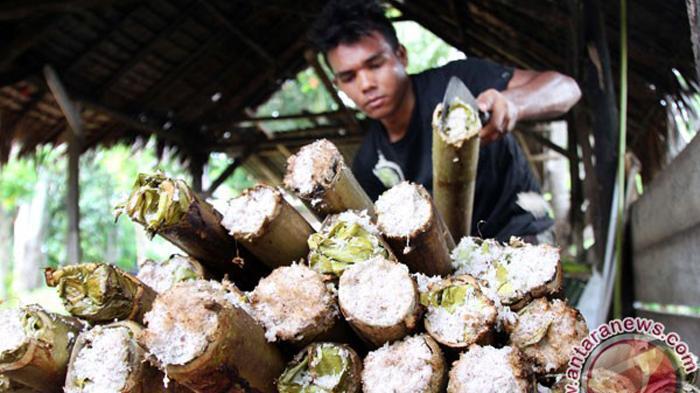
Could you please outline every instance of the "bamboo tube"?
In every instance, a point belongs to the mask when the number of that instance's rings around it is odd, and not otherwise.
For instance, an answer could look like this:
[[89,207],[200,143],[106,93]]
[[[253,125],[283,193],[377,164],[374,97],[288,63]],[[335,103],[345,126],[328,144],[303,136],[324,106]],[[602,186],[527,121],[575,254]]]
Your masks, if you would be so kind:
[[500,393],[504,392],[515,393],[531,393],[533,389],[522,355],[517,348],[505,347],[498,349],[488,346],[471,345],[467,352],[462,353],[459,360],[455,362],[449,374],[448,393]]
[[40,393],[35,390],[20,384],[16,382],[11,380],[4,375],[0,375],[0,393]]
[[250,293],[249,299],[255,318],[265,326],[267,340],[272,342],[279,340],[302,345],[325,338],[339,322],[336,300],[335,296],[324,283],[323,276],[305,266],[297,264],[277,268],[267,277],[261,280],[255,290]]
[[394,261],[398,261],[391,248],[381,235],[376,226],[371,222],[368,214],[364,211],[357,211],[349,210],[342,213],[327,216],[319,232],[310,236],[308,240],[310,251],[308,258],[309,266],[314,270],[334,280],[340,276],[344,270],[353,264],[378,256],[386,258]]
[[450,250],[455,247],[453,239],[436,210],[427,191],[420,185],[407,182],[402,182],[382,194],[376,202],[377,224],[381,232],[401,262],[409,266],[412,272],[418,272],[430,275],[439,275],[444,276],[450,274],[452,270],[452,264],[450,258]]
[[380,346],[387,342],[400,339],[416,330],[422,313],[415,281],[410,277],[408,269],[405,265],[387,260],[381,257],[377,257],[354,264],[346,270],[340,278],[338,292],[340,309],[346,319],[360,336],[374,346]]
[[240,196],[229,201],[229,207],[221,223],[229,232],[237,240],[262,262],[272,269],[290,264],[306,257],[309,251],[307,239],[314,231],[307,221],[285,200],[280,192],[274,188],[264,185],[259,185],[244,191]]
[[483,294],[476,279],[467,275],[446,278],[440,282],[429,284],[427,292],[421,294],[421,302],[427,309],[425,317],[425,329],[436,341],[450,348],[465,348],[474,343],[486,344],[490,342],[498,313],[493,301]]
[[481,125],[478,115],[473,108],[456,98],[450,105],[444,127],[441,118],[441,114],[444,109],[441,103],[437,105],[434,111],[432,120],[433,136],[432,153],[433,175],[433,196],[436,208],[440,213],[453,238],[458,239],[470,235],[479,152],[479,132]]
[[512,326],[507,326],[510,337],[510,345],[520,349],[529,362],[532,372],[539,375],[559,373],[565,372],[573,350],[588,334],[588,329],[585,321],[579,311],[571,307],[561,300],[557,299],[550,301],[544,298],[538,298],[522,309],[518,314],[517,322]]
[[487,282],[484,288],[490,298],[498,298],[501,304],[517,311],[536,298],[555,295],[561,290],[563,279],[563,273],[558,249],[547,245],[530,245],[516,238],[511,238],[509,244],[505,245],[489,240],[484,241],[474,238],[464,238],[452,253],[459,272],[472,275]]
[[72,315],[96,323],[100,323],[126,319],[141,322],[145,313],[149,310],[156,296],[156,292],[133,276],[114,266],[100,263],[84,263],[86,264],[70,265],[57,269],[49,268],[45,269],[45,277],[47,285],[51,287],[56,287],[66,309]]
[[340,213],[348,209],[361,210],[366,210],[370,216],[374,217],[374,207],[370,199],[357,181],[335,145],[326,139],[322,139],[303,147],[296,154],[289,157],[287,163],[287,172],[284,179],[285,187],[293,192],[322,220],[326,215]]
[[139,343],[148,349],[154,361],[174,381],[199,393],[232,392],[245,389],[266,393],[274,391],[274,380],[284,369],[284,362],[277,348],[265,340],[264,329],[241,307],[237,306],[236,294],[228,293],[220,283],[197,280],[179,283],[156,298],[152,309],[145,317],[147,327],[139,337]]
[[334,343],[325,342],[311,344],[298,353],[288,365],[277,381],[278,393],[318,392],[361,393],[361,385],[362,361],[354,350],[348,346]]
[[204,265],[212,273],[219,277],[228,274],[235,283],[245,289],[253,288],[261,276],[268,273],[269,269],[259,263],[247,250],[238,248],[235,239],[230,236],[221,224],[222,215],[205,201],[183,181],[169,178],[158,173],[152,175],[140,174],[127,200],[115,208],[116,218],[125,213],[135,222],[141,224],[151,236],[158,234]]
[[403,393],[439,393],[444,391],[446,382],[446,363],[442,351],[437,343],[429,335],[422,334],[406,338],[383,347],[369,353],[364,360],[362,379],[364,393],[380,393],[384,392]]
[[98,392],[141,393],[185,391],[183,387],[178,387],[173,382],[166,388],[163,382],[164,376],[160,370],[151,366],[146,362],[147,354],[137,343],[136,338],[142,331],[142,327],[131,321],[122,321],[106,325],[99,325],[90,330],[82,332],[78,337],[71,355],[64,389],[64,393]]
[[173,254],[166,260],[158,262],[149,259],[139,263],[139,270],[136,277],[142,282],[153,289],[158,293],[162,293],[177,283],[183,281],[206,278],[207,274],[203,266],[193,258],[186,256],[177,254]]
[[65,377],[70,354],[76,336],[86,326],[76,318],[49,313],[37,305],[30,305],[17,309],[0,311],[0,331],[2,338],[0,345],[0,374],[4,375],[12,381],[41,392],[61,392]]

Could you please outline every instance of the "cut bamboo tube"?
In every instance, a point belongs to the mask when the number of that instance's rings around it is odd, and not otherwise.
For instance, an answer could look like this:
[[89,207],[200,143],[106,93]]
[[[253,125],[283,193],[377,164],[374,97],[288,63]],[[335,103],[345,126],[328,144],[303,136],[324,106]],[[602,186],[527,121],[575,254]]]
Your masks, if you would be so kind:
[[432,155],[433,173],[433,195],[436,208],[444,219],[445,223],[454,239],[460,239],[464,236],[470,235],[479,152],[479,132],[481,125],[477,112],[470,106],[457,99],[450,104],[446,120],[444,126],[441,120],[441,116],[444,109],[441,103],[435,108],[432,121],[433,135]]
[[339,321],[336,297],[326,285],[323,276],[303,265],[294,264],[275,269],[269,276],[261,280],[255,290],[250,293],[249,300],[255,316],[266,328],[266,337],[268,341],[275,341],[280,340],[302,346],[312,341],[322,340],[327,338]]
[[410,276],[406,266],[380,257],[376,257],[369,260],[354,264],[346,270],[340,278],[338,292],[340,309],[347,320],[358,334],[373,346],[380,346],[387,342],[400,339],[416,330],[422,313],[422,308],[419,301],[418,292],[415,282]]
[[[87,326],[76,318],[63,316],[47,312],[37,305],[29,305],[16,310],[4,310],[0,312],[0,321],[2,319],[3,343],[0,347],[0,374],[4,375],[12,381],[43,393],[61,392],[65,378],[70,354],[77,334]],[[15,338],[11,342],[10,337]]]
[[272,269],[290,264],[305,258],[309,251],[307,239],[314,231],[307,221],[285,200],[280,192],[274,188],[264,185],[258,185],[243,192],[239,197],[232,199],[222,221],[222,225],[228,230],[230,234],[252,253],[262,262]]
[[399,260],[409,266],[412,272],[419,272],[428,275],[439,275],[444,276],[452,273],[452,263],[450,257],[450,251],[454,246],[454,241],[433,204],[429,194],[421,185],[407,182],[403,182],[381,194],[376,203],[377,219],[377,225]]
[[169,241],[200,262],[212,273],[219,277],[228,274],[231,279],[243,289],[252,289],[260,278],[270,271],[256,259],[246,249],[238,247],[235,240],[221,224],[222,215],[190,188],[184,181],[169,178],[158,173],[152,175],[140,174],[127,201],[115,208],[117,218],[122,214],[127,214],[133,221],[142,225],[151,236],[158,234]]
[[459,360],[454,363],[449,374],[448,393],[462,393],[483,392],[494,393],[498,392],[521,393],[529,393],[533,391],[533,386],[522,355],[517,348],[505,347],[497,349],[491,346],[471,345],[467,351],[461,354]]
[[90,330],[82,332],[78,337],[72,352],[69,365],[64,389],[64,393],[79,393],[85,391],[117,391],[121,393],[140,393],[185,391],[184,387],[178,387],[176,383],[169,383],[168,388],[164,384],[164,374],[159,370],[151,366],[146,362],[147,354],[137,343],[136,338],[142,331],[142,326],[130,321],[123,321],[101,326],[97,326]]
[[47,285],[51,287],[57,287],[58,294],[67,310],[72,315],[96,323],[118,320],[133,320],[142,323],[144,314],[149,310],[156,296],[156,292],[135,277],[114,266],[100,263],[84,263],[86,264],[70,265],[57,269],[49,268],[45,269],[45,277]]
[[274,380],[284,369],[284,362],[278,348],[266,341],[263,327],[241,307],[237,306],[236,294],[228,293],[222,285],[215,282],[198,280],[179,283],[156,298],[152,309],[145,317],[147,327],[139,338],[140,344],[147,348],[154,361],[170,378],[194,391],[204,393],[226,392],[247,389],[266,393],[275,391]]
[[378,256],[394,261],[398,261],[391,248],[381,235],[376,226],[365,211],[349,210],[343,213],[330,215],[326,217],[319,232],[312,235],[308,240],[310,251],[308,259],[310,268],[334,280],[338,278],[344,270],[353,264]]
[[428,291],[421,294],[421,302],[427,309],[425,317],[425,329],[436,341],[450,348],[465,348],[474,343],[485,344],[490,343],[497,318],[498,313],[493,301],[483,294],[476,279],[467,275],[446,278],[440,282],[428,284]]
[[429,336],[425,334],[412,336],[383,347],[369,353],[364,360],[362,380],[364,393],[380,393],[384,392],[403,393],[439,393],[444,391],[446,382],[446,363],[442,351],[437,343]]
[[326,215],[340,213],[346,210],[366,210],[370,216],[374,218],[374,207],[371,200],[357,181],[335,145],[326,139],[322,139],[303,147],[287,160],[287,172],[284,179],[285,187],[293,192],[322,220]]
[[277,385],[278,393],[318,392],[361,393],[361,385],[362,361],[354,350],[348,346],[335,343],[326,342],[311,344],[298,353],[288,365],[279,378]]
[[207,274],[203,266],[193,258],[186,256],[177,254],[173,254],[166,260],[158,262],[148,259],[139,263],[139,270],[136,277],[142,282],[152,288],[158,293],[162,293],[177,283],[183,281],[206,278]]
[[538,298],[530,303],[518,313],[517,322],[512,326],[506,326],[510,336],[510,345],[519,348],[528,360],[533,373],[540,375],[561,373],[565,372],[573,350],[589,333],[586,323],[579,311],[571,307],[561,300],[557,299],[549,301],[545,298]]

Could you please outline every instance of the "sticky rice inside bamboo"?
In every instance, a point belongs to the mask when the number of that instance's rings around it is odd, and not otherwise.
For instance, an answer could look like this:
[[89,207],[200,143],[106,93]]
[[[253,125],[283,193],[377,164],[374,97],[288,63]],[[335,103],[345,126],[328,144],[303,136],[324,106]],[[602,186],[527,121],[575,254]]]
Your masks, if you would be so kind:
[[158,293],[163,293],[175,284],[179,282],[203,278],[202,275],[193,264],[197,262],[188,257],[180,255],[174,255],[164,261],[160,262],[151,260],[147,260],[140,264],[139,270],[137,274],[138,279],[153,289]]
[[410,315],[416,306],[416,294],[415,285],[408,272],[408,268],[402,264],[392,262],[380,257],[377,257],[354,265],[346,270],[340,278],[339,287],[339,300],[342,306],[346,310],[356,319],[366,324],[379,327],[386,327],[396,325]]
[[446,143],[454,145],[458,147],[467,139],[476,136],[481,128],[481,123],[477,114],[472,107],[466,104],[461,99],[457,98],[450,103],[445,126],[440,128],[442,138]]
[[273,188],[266,187],[256,187],[231,200],[222,220],[222,225],[234,236],[253,236],[258,233],[265,223],[272,219],[278,205],[278,196]]
[[419,393],[428,392],[433,376],[436,371],[433,364],[433,353],[431,349],[426,343],[424,335],[417,335],[390,344],[386,344],[380,348],[369,353],[365,359],[362,377],[363,383],[363,392],[368,393],[380,393],[384,392],[403,393]]
[[213,303],[223,304],[229,301],[226,297],[226,292],[220,284],[210,281],[197,280],[177,284],[168,291],[158,296],[151,309],[144,317],[147,328],[144,332],[142,338],[146,346],[162,366],[173,365],[184,365],[203,353],[217,328],[219,321],[216,312],[206,306]]
[[29,339],[22,323],[22,315],[20,311],[16,309],[6,309],[4,310],[0,310],[0,337],[3,337],[0,341],[0,362],[6,361],[8,357],[15,353],[27,343]]
[[317,193],[321,193],[328,185],[332,184],[336,177],[339,165],[343,162],[342,156],[335,146],[328,140],[322,139],[301,148],[297,154],[290,157],[287,164],[287,173],[284,180],[285,185],[290,189],[304,197],[312,197]]
[[426,223],[430,221],[432,213],[432,208],[431,201],[427,199],[418,191],[418,187],[414,184],[407,182],[402,182],[383,193],[378,199],[375,204],[378,216],[377,221],[377,225],[384,234],[391,237],[409,237],[418,231],[426,227]]
[[514,354],[514,349],[510,347],[505,347],[498,349],[488,346],[471,345],[469,350],[461,355],[458,361],[454,363],[450,376],[448,392],[453,393],[526,393],[527,382],[523,378],[522,366],[518,360],[518,356]]
[[294,264],[290,266],[277,268],[267,277],[261,280],[249,297],[255,318],[264,325],[266,329],[265,338],[271,342],[278,339],[286,341],[296,341],[303,340],[306,333],[317,334],[331,327],[334,323],[338,314],[335,297],[324,282],[321,275],[303,265]]
[[66,387],[66,393],[120,393],[125,386],[130,371],[129,358],[136,355],[129,350],[130,342],[132,338],[129,329],[122,327],[104,329],[98,326],[86,333],[86,340],[90,343],[81,349],[71,366],[73,373],[74,382]]

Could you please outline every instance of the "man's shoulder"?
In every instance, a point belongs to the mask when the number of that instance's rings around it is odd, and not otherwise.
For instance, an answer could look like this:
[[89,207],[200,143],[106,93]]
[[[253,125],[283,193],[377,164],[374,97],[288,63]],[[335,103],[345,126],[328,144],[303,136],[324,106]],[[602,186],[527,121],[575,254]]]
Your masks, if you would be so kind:
[[451,61],[441,66],[426,70],[411,76],[419,89],[424,89],[429,86],[442,85],[446,86],[449,80],[453,76],[457,76],[469,87],[473,94],[477,95],[486,89],[493,88],[500,90],[505,89],[513,74],[513,68],[475,57],[469,57],[469,58]]

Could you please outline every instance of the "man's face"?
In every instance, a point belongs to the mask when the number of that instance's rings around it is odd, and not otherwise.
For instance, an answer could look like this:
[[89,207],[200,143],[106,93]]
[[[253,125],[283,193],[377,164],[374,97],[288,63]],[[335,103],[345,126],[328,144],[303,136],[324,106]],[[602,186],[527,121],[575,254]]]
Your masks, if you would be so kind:
[[405,49],[401,47],[395,51],[381,34],[375,32],[370,35],[362,37],[358,42],[347,44],[341,44],[325,54],[330,66],[333,70],[337,87],[350,97],[361,110],[371,118],[379,120],[391,114],[397,109],[409,86],[406,70],[407,59]]

